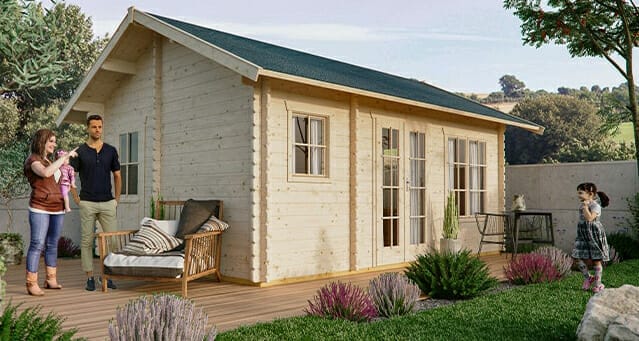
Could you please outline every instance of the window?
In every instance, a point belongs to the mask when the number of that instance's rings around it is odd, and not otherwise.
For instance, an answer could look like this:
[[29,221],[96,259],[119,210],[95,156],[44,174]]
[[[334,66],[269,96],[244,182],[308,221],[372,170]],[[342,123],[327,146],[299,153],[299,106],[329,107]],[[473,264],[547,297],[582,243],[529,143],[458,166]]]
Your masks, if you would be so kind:
[[401,164],[400,155],[400,145],[399,130],[396,129],[390,128],[382,128],[382,155],[383,177],[382,189],[383,193],[383,210],[382,214],[383,228],[383,247],[399,246],[399,225],[400,219],[399,200],[400,180],[399,165]]
[[122,183],[122,195],[134,195],[138,194],[138,170],[139,166],[138,151],[138,132],[120,134],[120,159]]
[[467,216],[472,215],[477,212],[484,211],[486,198],[486,143],[474,140],[469,140],[462,138],[448,138],[448,182],[449,190],[455,193],[456,200],[460,216]]
[[327,153],[326,136],[326,128],[327,122],[326,118],[308,115],[296,114],[292,116],[293,144],[293,149],[291,166],[293,175],[326,176]]

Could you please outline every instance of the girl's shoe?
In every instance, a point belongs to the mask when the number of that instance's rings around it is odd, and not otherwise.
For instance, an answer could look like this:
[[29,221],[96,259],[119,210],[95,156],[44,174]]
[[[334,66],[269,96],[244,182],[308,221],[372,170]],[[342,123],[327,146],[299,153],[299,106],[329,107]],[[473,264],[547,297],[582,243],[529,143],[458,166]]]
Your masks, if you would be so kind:
[[588,276],[590,277],[586,279],[585,278],[582,286],[582,290],[587,291],[589,290],[591,286],[594,282],[595,281],[595,277],[593,276]]
[[593,293],[599,293],[603,291],[605,287],[603,284],[597,284],[599,285],[595,285],[592,289]]

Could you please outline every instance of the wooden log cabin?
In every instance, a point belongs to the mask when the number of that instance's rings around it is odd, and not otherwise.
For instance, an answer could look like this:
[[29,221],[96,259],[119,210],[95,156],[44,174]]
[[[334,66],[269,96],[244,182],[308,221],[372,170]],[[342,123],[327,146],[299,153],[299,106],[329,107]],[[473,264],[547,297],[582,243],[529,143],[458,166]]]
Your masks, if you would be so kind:
[[159,195],[168,200],[219,199],[225,202],[225,218],[231,227],[223,237],[221,268],[223,280],[263,286],[366,270],[397,266],[413,260],[417,254],[439,246],[446,194],[455,191],[461,216],[461,239],[464,247],[476,251],[480,240],[472,214],[480,210],[498,210],[504,208],[504,132],[507,125],[542,134],[542,127],[416,80],[409,79],[199,26],[130,8],[114,35],[56,121],[84,123],[88,114],[101,114],[105,120],[104,140],[119,149],[123,178],[122,200],[117,211],[120,229],[131,227],[148,215],[150,199]]

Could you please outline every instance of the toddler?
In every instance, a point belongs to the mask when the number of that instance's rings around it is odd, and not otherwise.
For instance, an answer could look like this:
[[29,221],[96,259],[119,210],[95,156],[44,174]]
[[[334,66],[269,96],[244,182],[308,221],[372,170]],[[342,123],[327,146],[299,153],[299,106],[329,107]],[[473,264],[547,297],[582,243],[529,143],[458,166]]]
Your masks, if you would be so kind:
[[[60,167],[61,175],[59,182],[61,190],[62,195],[64,199],[65,212],[71,212],[70,206],[69,197],[68,195],[71,187],[76,188],[75,181],[75,172],[73,167],[69,163],[69,159],[67,158],[62,166]],[[68,153],[63,150],[59,150],[56,155],[57,159],[58,158],[62,157]]]

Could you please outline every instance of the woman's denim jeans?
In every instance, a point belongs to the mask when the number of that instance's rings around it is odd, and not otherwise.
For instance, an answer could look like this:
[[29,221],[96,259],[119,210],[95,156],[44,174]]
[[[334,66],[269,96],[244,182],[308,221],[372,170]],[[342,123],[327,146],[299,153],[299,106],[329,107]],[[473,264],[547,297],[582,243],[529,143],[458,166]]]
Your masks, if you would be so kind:
[[29,212],[29,219],[31,234],[29,248],[27,254],[26,267],[28,272],[37,272],[41,254],[44,249],[45,252],[45,266],[56,267],[57,263],[58,242],[63,226],[64,214],[52,214]]

